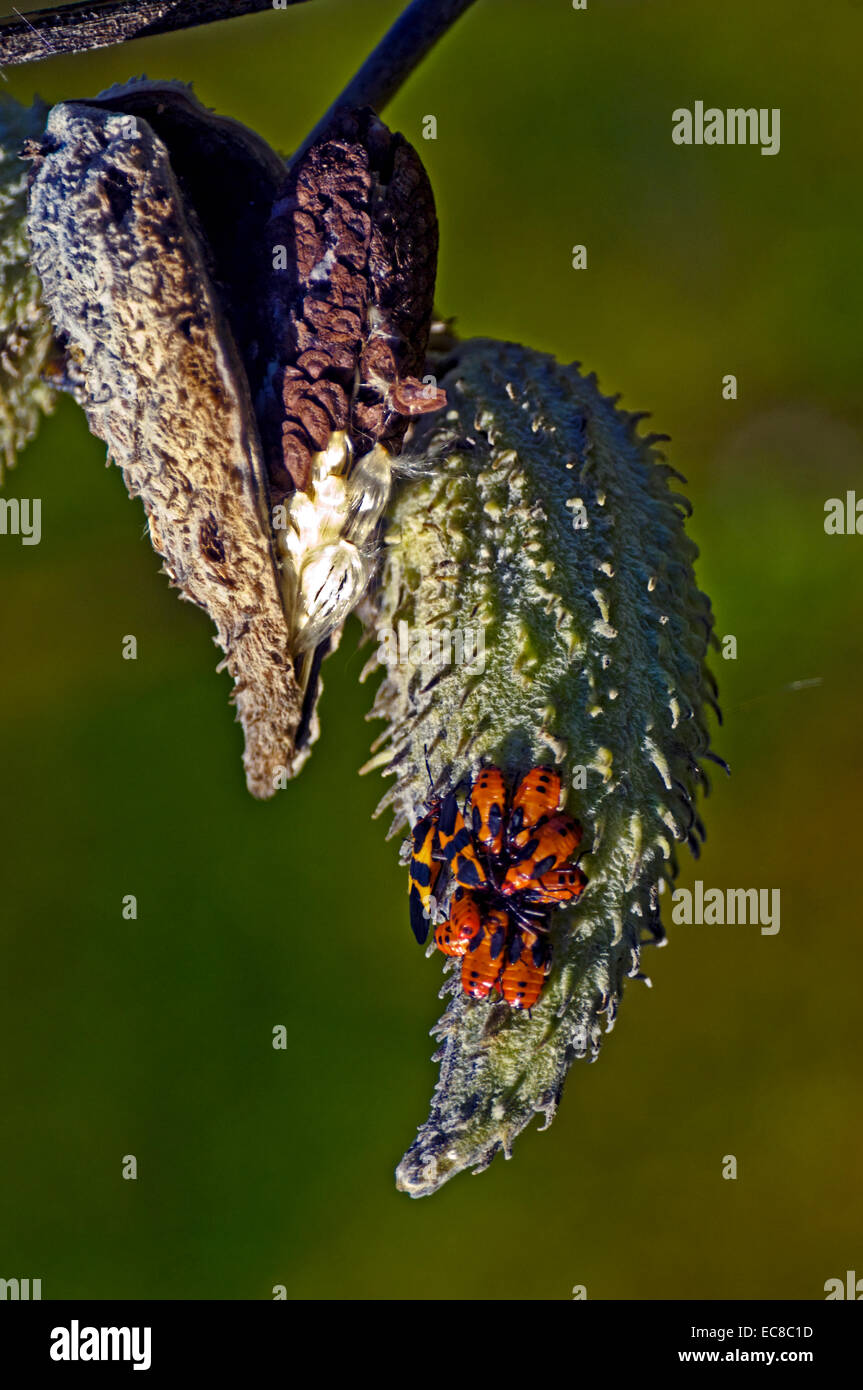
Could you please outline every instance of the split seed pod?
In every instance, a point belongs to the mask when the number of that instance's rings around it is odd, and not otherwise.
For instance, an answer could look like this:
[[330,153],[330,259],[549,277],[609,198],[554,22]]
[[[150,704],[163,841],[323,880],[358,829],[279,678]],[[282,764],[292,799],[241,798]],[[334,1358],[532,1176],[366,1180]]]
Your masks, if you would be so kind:
[[[439,1025],[441,1073],[429,1118],[398,1170],[398,1185],[415,1196],[426,1195],[465,1167],[484,1168],[499,1149],[509,1156],[513,1140],[536,1112],[552,1121],[570,1062],[598,1051],[602,1018],[610,1029],[626,977],[638,974],[641,944],[663,940],[659,891],[677,872],[672,843],[685,840],[696,854],[703,829],[693,805],[710,745],[705,715],[716,689],[704,664],[713,629],[710,605],[693,578],[696,549],[683,530],[689,503],[668,488],[675,474],[653,447],[660,436],[639,437],[637,420],[599,392],[595,378],[519,345],[477,340],[459,347],[444,377],[450,409],[421,423],[412,447],[420,476],[403,481],[390,508],[386,558],[380,586],[364,615],[379,645],[370,665],[383,664],[389,636],[403,623],[410,634],[428,634],[425,664],[391,659],[371,713],[389,723],[373,762],[397,779],[381,804],[396,809],[392,833],[418,821],[429,795],[426,754],[437,791],[468,784],[484,761],[500,765],[510,782],[536,764],[555,763],[568,793],[566,809],[584,825],[588,885],[578,904],[552,915],[552,972],[531,1015],[463,995],[451,964],[446,987],[454,995]],[[458,651],[482,654],[473,664],[459,664]]]
[[[164,557],[170,580],[215,621],[246,739],[245,762],[249,790],[264,798],[300,769],[315,738],[320,664],[371,575],[377,524],[390,494],[390,459],[401,443],[407,416],[443,403],[409,374],[423,358],[430,319],[437,241],[432,195],[417,155],[369,113],[348,113],[289,170],[254,132],[205,110],[181,84],[141,81],[85,101],[54,107],[41,146],[35,151],[28,223],[34,262],[66,361],[69,383],[123,473],[129,492],[143,501],[154,546]],[[387,300],[396,258],[407,270],[399,301]]]

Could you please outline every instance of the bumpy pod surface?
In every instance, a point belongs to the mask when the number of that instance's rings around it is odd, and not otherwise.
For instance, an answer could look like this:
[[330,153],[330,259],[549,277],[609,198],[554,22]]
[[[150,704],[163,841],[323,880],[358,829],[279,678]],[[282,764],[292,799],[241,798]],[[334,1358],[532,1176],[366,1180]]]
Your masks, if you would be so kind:
[[52,410],[55,392],[41,377],[51,357],[54,333],[41,301],[38,279],[30,264],[26,224],[26,197],[28,166],[19,156],[24,143],[42,136],[48,109],[40,100],[28,109],[7,98],[0,99],[0,481],[5,466],[13,466],[18,453],[36,432],[41,413]]
[[[249,789],[258,796],[272,795],[279,768],[295,766],[302,759],[294,740],[302,711],[269,516],[265,473],[246,377],[210,268],[214,258],[201,232],[199,218],[183,194],[165,144],[141,115],[115,112],[95,104],[64,103],[51,110],[42,146],[35,157],[28,220],[33,262],[93,432],[107,442],[111,457],[121,466],[129,494],[143,498],[153,546],[163,557],[170,580],[214,619],[246,737],[245,764]],[[191,98],[169,83],[161,91],[164,105],[173,99],[192,114]],[[256,152],[264,179],[269,161],[273,186],[282,170],[275,156]]]
[[466,784],[485,759],[500,765],[511,780],[537,763],[557,764],[568,792],[566,807],[585,826],[587,888],[577,905],[554,912],[552,926],[553,967],[540,1001],[529,1016],[500,1003],[470,1000],[458,988],[457,966],[446,965],[451,1000],[437,1027],[441,1071],[428,1120],[398,1169],[398,1185],[415,1196],[427,1195],[463,1168],[483,1168],[500,1149],[508,1156],[515,1137],[537,1112],[551,1123],[571,1061],[597,1052],[603,1027],[613,1023],[625,977],[638,974],[641,944],[663,939],[658,895],[676,871],[673,841],[687,841],[696,854],[703,831],[693,806],[710,745],[705,713],[716,689],[704,664],[712,633],[712,612],[692,573],[697,550],[683,530],[688,503],[668,486],[675,474],[653,447],[660,436],[639,437],[638,420],[599,392],[595,378],[519,345],[477,340],[461,345],[443,381],[450,407],[420,423],[412,445],[417,474],[402,483],[390,510],[387,552],[378,592],[365,613],[379,646],[370,664],[388,666],[371,714],[389,723],[371,763],[396,776],[381,805],[397,812],[391,833],[418,820],[429,794],[425,749],[437,791]]

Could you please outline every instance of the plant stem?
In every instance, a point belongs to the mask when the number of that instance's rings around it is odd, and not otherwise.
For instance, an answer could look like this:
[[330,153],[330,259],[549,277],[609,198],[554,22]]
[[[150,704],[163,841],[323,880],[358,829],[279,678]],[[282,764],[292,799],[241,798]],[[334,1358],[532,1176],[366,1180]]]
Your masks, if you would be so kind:
[[421,61],[441,37],[472,4],[475,0],[413,0],[384,36],[359,70],[306,138],[293,157],[303,154],[321,135],[340,109],[368,106],[379,112],[387,105]]
[[[24,64],[63,54],[76,54],[138,38],[153,36],[273,8],[273,0],[91,0],[87,3],[77,3],[35,11],[28,15],[17,13],[0,20],[0,66]],[[309,0],[286,0],[287,5],[305,3]]]

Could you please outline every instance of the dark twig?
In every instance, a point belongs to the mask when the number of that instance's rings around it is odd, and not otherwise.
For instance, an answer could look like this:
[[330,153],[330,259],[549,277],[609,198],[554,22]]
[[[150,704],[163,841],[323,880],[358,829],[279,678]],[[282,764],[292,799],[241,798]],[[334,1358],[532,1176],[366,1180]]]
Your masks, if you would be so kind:
[[[22,64],[62,54],[76,54],[138,38],[149,37],[273,8],[273,0],[89,0],[89,3],[77,3],[35,11],[28,15],[18,13],[0,20],[0,66]],[[305,3],[309,0],[285,0],[288,5]]]
[[427,53],[459,17],[473,4],[475,0],[413,0],[380,41],[363,65],[307,137],[294,157],[302,153],[318,139],[339,109],[369,106],[379,112],[386,106]]

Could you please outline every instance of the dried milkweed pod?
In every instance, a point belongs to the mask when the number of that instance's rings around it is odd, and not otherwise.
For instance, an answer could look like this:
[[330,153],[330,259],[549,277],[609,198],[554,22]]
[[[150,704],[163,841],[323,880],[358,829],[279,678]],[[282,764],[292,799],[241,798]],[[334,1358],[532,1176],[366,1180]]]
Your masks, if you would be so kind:
[[204,109],[183,85],[141,79],[87,102],[62,103],[51,111],[41,145],[34,146],[29,218],[33,261],[78,400],[146,510],[152,540],[173,583],[215,620],[246,741],[245,764],[249,789],[266,797],[301,767],[316,736],[320,665],[368,583],[376,553],[376,529],[389,495],[392,462],[411,416],[439,408],[444,398],[411,375],[422,365],[430,320],[437,244],[433,198],[421,163],[412,148],[368,112],[346,112],[289,169],[253,131]]
[[[425,1195],[465,1167],[483,1168],[538,1112],[551,1122],[570,1062],[598,1051],[602,1027],[613,1022],[625,978],[637,974],[642,942],[663,939],[659,894],[676,871],[673,842],[685,840],[696,853],[703,830],[694,805],[710,746],[705,714],[715,690],[704,662],[713,630],[710,604],[693,579],[696,548],[683,529],[689,504],[668,485],[677,476],[655,449],[659,436],[639,437],[637,420],[599,392],[595,377],[515,344],[476,340],[457,348],[445,377],[449,409],[421,423],[413,445],[418,475],[402,483],[390,508],[386,558],[379,588],[365,615],[380,644],[370,666],[381,663],[382,637],[402,622],[410,632],[448,633],[424,663],[390,662],[371,712],[388,723],[373,763],[396,777],[382,803],[396,811],[391,834],[416,822],[429,796],[426,756],[437,791],[466,784],[484,760],[500,765],[510,777],[536,764],[555,763],[568,791],[567,809],[584,825],[588,886],[577,905],[555,911],[552,928],[553,969],[531,1015],[465,996],[458,984],[458,963],[446,966],[452,999],[437,1027],[441,1073],[429,1118],[398,1170],[398,1185],[415,1196]],[[460,651],[481,652],[481,661],[459,663]]]
[[24,145],[42,135],[48,108],[38,100],[28,109],[8,98],[0,97],[0,482],[5,468],[13,465],[19,452],[36,432],[40,415],[53,407],[55,393],[43,376],[53,360],[53,331],[41,300],[39,281],[30,263],[26,226],[27,164],[19,158]]
[[[229,326],[224,298],[214,287],[219,252],[229,258],[231,249],[206,233],[183,179],[229,144],[252,186],[275,189],[282,169],[275,155],[247,131],[238,136],[227,122],[212,122],[177,83],[146,89],[137,84],[125,96],[133,111],[93,103],[65,103],[52,108],[40,150],[35,155],[28,219],[33,261],[91,430],[107,442],[112,459],[121,466],[130,495],[142,497],[155,550],[164,556],[166,573],[185,596],[206,609],[215,622],[246,737],[245,763],[249,788],[259,796],[273,793],[278,768],[296,763],[295,736],[302,711],[269,520],[264,466],[236,333]],[[186,160],[173,165],[166,145],[140,111],[145,97],[186,131]]]

